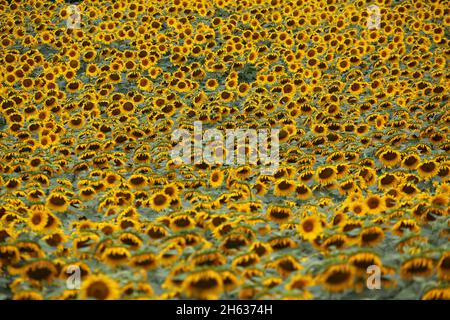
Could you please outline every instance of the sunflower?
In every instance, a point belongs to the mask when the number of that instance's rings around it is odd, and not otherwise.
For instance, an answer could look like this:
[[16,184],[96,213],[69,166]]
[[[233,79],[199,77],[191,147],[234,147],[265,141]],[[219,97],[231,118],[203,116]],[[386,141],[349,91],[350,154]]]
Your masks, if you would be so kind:
[[161,250],[158,256],[158,262],[160,265],[167,266],[172,264],[179,259],[180,254],[181,256],[182,248],[182,244],[178,244],[174,242]]
[[320,247],[326,251],[330,250],[330,248],[335,247],[333,248],[339,250],[345,247],[349,244],[349,238],[345,235],[340,234],[336,234],[326,238],[322,241],[322,246]]
[[121,289],[121,294],[126,297],[130,297],[134,299],[147,299],[153,296],[154,295],[154,291],[151,285],[145,282],[131,282],[127,284]]
[[450,289],[448,288],[432,288],[434,289],[430,289],[425,292],[422,297],[422,300],[450,300]]
[[193,257],[192,261],[195,266],[220,266],[225,264],[226,263],[226,259],[221,253],[217,252],[207,252],[205,253],[201,253]]
[[295,191],[297,198],[301,200],[306,200],[308,199],[312,196],[312,192],[310,188],[306,185],[301,183],[302,184],[298,184],[295,188]]
[[307,288],[315,285],[315,279],[310,275],[305,275],[299,274],[297,273],[290,277],[289,281],[285,286],[286,290],[293,290],[306,291]]
[[123,232],[119,237],[119,241],[123,244],[128,246],[132,249],[135,250],[139,248],[142,244],[143,242],[139,236],[131,232]]
[[298,230],[303,239],[308,240],[306,241],[311,241],[313,240],[322,233],[322,223],[320,219],[316,216],[310,216],[303,219],[302,220],[298,226]]
[[12,298],[14,300],[44,300],[42,294],[34,291],[21,291],[14,293],[14,294]]
[[385,209],[383,200],[380,196],[373,194],[367,197],[364,201],[365,211],[370,214],[377,214],[383,212]]
[[401,161],[401,166],[408,169],[413,170],[417,168],[420,162],[420,156],[416,154],[409,154],[405,156],[404,155],[402,162]]
[[86,279],[82,283],[80,294],[80,299],[87,300],[87,299],[106,300],[112,300],[119,299],[120,295],[120,291],[118,283],[114,280],[107,276],[99,274],[100,275],[91,275]]
[[280,275],[284,278],[288,277],[291,273],[296,272],[304,268],[300,264],[295,257],[288,255],[283,257],[279,258],[273,262],[272,262],[268,265],[274,266]]
[[50,261],[46,260],[37,260],[39,261],[32,262],[24,266],[23,273],[26,277],[32,280],[39,281],[43,281],[50,282],[58,275],[58,271],[54,263]]
[[147,184],[147,180],[145,176],[141,174],[132,174],[128,180],[128,185],[133,189],[141,189],[145,188]]
[[44,207],[42,206],[38,206],[40,207],[35,207],[35,209],[30,212],[30,215],[28,219],[28,225],[30,229],[34,231],[39,232],[45,229],[46,226],[48,221],[49,214],[48,210]]
[[222,278],[218,272],[212,270],[208,270],[189,274],[183,282],[182,287],[187,296],[191,298],[202,299],[217,299],[223,291],[223,282]]
[[405,230],[409,230],[411,232],[416,233],[420,231],[420,227],[415,220],[411,219],[403,219],[394,224],[392,228],[393,233],[399,236],[401,236],[404,234]]
[[283,223],[288,221],[293,215],[292,209],[288,207],[278,206],[273,205],[268,208],[267,218],[271,220],[279,223]]
[[402,263],[400,270],[400,274],[402,278],[407,280],[412,279],[415,277],[428,277],[433,274],[434,270],[433,260],[429,258],[417,257],[408,260]]
[[354,267],[355,271],[358,275],[364,276],[367,274],[367,270],[369,266],[375,265],[381,268],[382,264],[381,260],[379,256],[373,253],[369,252],[359,252],[349,257],[348,262],[350,265]]
[[439,170],[439,166],[437,162],[435,161],[431,160],[429,161],[424,161],[419,164],[417,168],[418,173],[423,179],[427,180],[437,175],[437,174]]
[[47,198],[47,207],[56,212],[63,212],[67,209],[69,202],[67,198],[64,194],[57,192],[53,193],[51,193]]
[[383,229],[377,226],[373,226],[375,227],[371,227],[363,229],[359,235],[359,241],[361,246],[375,246],[379,244],[380,242],[384,240],[384,233]]
[[316,175],[317,179],[321,185],[326,185],[332,183],[337,177],[337,170],[335,166],[325,166],[317,169]]
[[167,230],[164,226],[160,225],[150,225],[146,230],[145,232],[150,238],[155,240],[163,238],[167,236],[168,235],[168,231]]
[[294,192],[296,188],[296,183],[292,180],[285,179],[281,179],[275,182],[274,191],[274,195],[279,196],[287,196]]
[[42,238],[49,246],[57,248],[63,248],[62,244],[67,240],[67,238],[64,232],[62,230],[60,231],[53,232],[47,235]]
[[256,264],[260,261],[260,256],[255,253],[246,253],[235,258],[232,262],[232,267],[235,268],[239,267],[242,268],[246,268],[250,266],[252,266]]
[[209,180],[210,187],[217,188],[221,186],[224,180],[224,173],[223,171],[219,169],[215,169],[215,170],[211,172]]
[[130,258],[131,256],[130,252],[125,248],[121,247],[111,247],[105,249],[102,254],[102,260],[106,262],[109,265],[113,267],[125,264]]
[[184,214],[180,214],[171,218],[170,224],[170,228],[175,231],[182,230],[184,230],[195,227],[195,221],[188,215]]
[[17,263],[19,261],[20,257],[19,249],[17,247],[10,245],[0,245],[0,267],[2,266],[6,266],[8,265]]
[[439,278],[447,282],[450,278],[450,252],[445,252],[441,257],[437,265],[437,273]]
[[[243,234],[230,234],[225,237],[222,242],[220,246],[221,249],[226,252],[230,252],[232,250],[238,250],[242,247],[248,246],[250,242],[248,238]],[[230,229],[232,227],[228,224],[225,224],[218,227],[219,228],[223,230],[224,229]]]
[[142,268],[146,270],[151,270],[156,268],[158,264],[157,263],[157,256],[154,254],[150,252],[145,252],[147,253],[140,253],[133,256],[130,260],[130,265],[136,268]]
[[401,153],[395,150],[386,150],[379,155],[379,159],[382,164],[386,167],[390,168],[393,167],[398,164],[401,160]]
[[319,277],[319,282],[323,285],[325,289],[331,292],[341,292],[345,290],[350,288],[353,284],[355,271],[351,266],[344,264],[339,264],[337,265],[333,265],[327,268]]
[[166,208],[170,205],[170,201],[169,196],[162,192],[157,192],[152,195],[148,201],[148,203],[152,209],[156,211],[160,211]]

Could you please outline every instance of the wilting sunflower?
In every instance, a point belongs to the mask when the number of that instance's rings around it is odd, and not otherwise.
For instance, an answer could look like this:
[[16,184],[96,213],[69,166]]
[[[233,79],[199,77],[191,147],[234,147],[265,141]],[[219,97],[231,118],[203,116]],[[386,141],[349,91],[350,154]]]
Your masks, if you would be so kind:
[[120,291],[118,283],[116,281],[105,275],[91,275],[83,281],[81,286],[80,293],[80,298],[84,300],[88,299],[105,300],[114,300],[120,298]]
[[191,298],[202,299],[217,299],[223,291],[223,282],[222,278],[218,272],[212,270],[208,270],[189,274],[183,282],[182,287],[187,296]]
[[311,241],[313,240],[322,233],[322,223],[320,219],[316,216],[310,216],[303,219],[302,220],[298,226],[298,230],[303,239],[308,240],[306,241]]
[[327,268],[319,277],[319,282],[323,285],[325,289],[331,292],[340,292],[350,288],[353,284],[355,271],[351,266],[344,264],[338,264]]

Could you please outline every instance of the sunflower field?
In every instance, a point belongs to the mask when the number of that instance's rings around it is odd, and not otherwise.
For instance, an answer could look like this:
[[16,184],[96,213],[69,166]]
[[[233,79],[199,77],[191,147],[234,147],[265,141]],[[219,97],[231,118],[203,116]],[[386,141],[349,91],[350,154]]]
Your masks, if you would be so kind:
[[[450,299],[450,250],[449,71],[450,4],[448,0],[116,0],[55,1],[37,0],[0,0],[0,299],[278,299]],[[172,159],[174,129],[192,130],[194,121],[201,121],[205,129],[279,129],[279,167],[273,174],[262,174],[258,164],[224,165],[207,163],[183,164]],[[238,145],[247,154],[256,152],[252,146]],[[79,286],[69,286],[72,276],[79,276]],[[379,16],[379,24],[370,26],[374,14]]]

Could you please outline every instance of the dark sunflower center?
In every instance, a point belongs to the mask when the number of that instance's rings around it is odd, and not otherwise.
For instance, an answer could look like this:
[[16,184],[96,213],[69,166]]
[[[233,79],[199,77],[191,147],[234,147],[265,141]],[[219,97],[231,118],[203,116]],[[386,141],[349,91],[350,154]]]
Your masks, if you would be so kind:
[[430,163],[426,163],[422,165],[421,166],[421,170],[423,170],[425,172],[429,173],[434,171],[436,167],[436,165],[432,162],[428,162]]
[[211,289],[217,287],[218,283],[216,279],[210,278],[204,278],[206,279],[201,279],[197,281],[193,282],[192,282],[191,286],[197,289]]
[[326,282],[329,284],[339,284],[343,283],[347,281],[351,278],[351,274],[347,271],[343,270],[338,270],[333,272],[326,278]]
[[93,282],[88,288],[87,291],[87,295],[92,298],[95,298],[99,300],[104,300],[108,297],[109,293],[109,289],[107,285],[104,282],[100,281],[95,281],[97,282]]
[[324,168],[326,169],[322,169],[319,173],[319,178],[324,179],[328,178],[332,176],[334,172],[331,168]]
[[166,202],[166,197],[163,195],[157,195],[154,199],[154,201],[155,205],[159,206],[165,204]]
[[309,232],[313,231],[314,227],[314,225],[313,221],[308,220],[303,223],[302,227],[305,232]]
[[377,207],[381,204],[380,203],[379,199],[375,198],[370,198],[367,203],[367,204],[370,209],[374,209],[379,208]]

